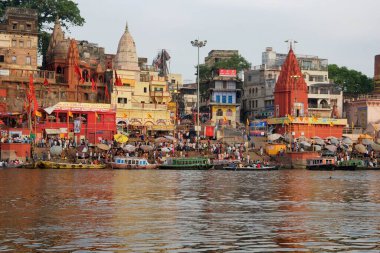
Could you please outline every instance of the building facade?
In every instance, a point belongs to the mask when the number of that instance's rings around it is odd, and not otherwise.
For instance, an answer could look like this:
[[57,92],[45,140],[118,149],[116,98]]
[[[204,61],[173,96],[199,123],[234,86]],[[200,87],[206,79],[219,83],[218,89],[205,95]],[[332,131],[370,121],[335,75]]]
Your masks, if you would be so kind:
[[208,66],[212,66],[216,63],[220,61],[228,59],[235,55],[238,55],[240,51],[236,50],[213,50],[209,52],[207,57],[205,57],[205,65]]
[[[273,117],[275,112],[273,91],[280,72],[287,55],[275,52],[270,46],[262,54],[262,64],[254,67],[250,70],[246,71],[244,77],[244,84],[243,88],[244,92],[242,105],[245,116],[249,118],[262,118]],[[343,92],[333,84],[329,82],[328,75],[328,61],[315,56],[303,55],[298,55],[297,58],[302,74],[303,78],[306,82],[309,91],[308,95],[309,113],[311,115],[331,117],[332,113],[334,117],[342,117],[343,103]],[[333,110],[334,106],[337,109]]]

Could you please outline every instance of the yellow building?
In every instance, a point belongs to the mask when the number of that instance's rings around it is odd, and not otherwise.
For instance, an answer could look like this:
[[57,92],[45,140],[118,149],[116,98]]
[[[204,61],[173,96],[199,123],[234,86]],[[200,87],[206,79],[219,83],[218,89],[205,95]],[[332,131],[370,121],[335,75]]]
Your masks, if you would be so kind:
[[126,25],[126,29],[119,42],[118,49],[113,65],[116,70],[113,74],[114,84],[117,76],[121,81],[122,85],[114,85],[111,97],[111,103],[116,109],[117,124],[127,126],[131,129],[136,129],[144,131],[174,131],[174,125],[167,106],[171,99],[167,81],[163,78],[158,76],[158,72],[153,68],[148,66],[139,67],[135,43]]

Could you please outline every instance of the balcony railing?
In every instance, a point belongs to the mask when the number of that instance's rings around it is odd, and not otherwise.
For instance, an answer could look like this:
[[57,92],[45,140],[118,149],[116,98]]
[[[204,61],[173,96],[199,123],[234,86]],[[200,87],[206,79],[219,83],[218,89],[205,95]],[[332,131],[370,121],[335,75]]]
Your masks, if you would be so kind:
[[308,108],[313,109],[331,109],[331,106],[329,105],[320,105],[312,104],[308,104]]
[[162,104],[158,104],[142,103],[132,102],[132,109],[154,109],[165,110],[167,109],[167,105]]
[[39,81],[44,80],[45,78],[51,81],[55,80],[55,71],[37,70],[15,69],[3,69],[0,75],[4,78],[8,77],[11,78],[22,79],[26,79],[30,77],[31,74],[33,78],[33,79]]
[[170,92],[168,91],[150,91],[150,96],[153,97],[166,97],[170,96]]

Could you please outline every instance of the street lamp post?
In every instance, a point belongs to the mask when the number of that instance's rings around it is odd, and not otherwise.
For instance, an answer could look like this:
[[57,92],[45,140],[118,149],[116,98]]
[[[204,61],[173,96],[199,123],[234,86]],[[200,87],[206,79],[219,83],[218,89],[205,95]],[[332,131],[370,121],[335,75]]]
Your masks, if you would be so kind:
[[199,63],[199,52],[200,48],[205,46],[207,42],[207,40],[202,41],[197,39],[193,41],[191,41],[192,46],[197,47],[197,55],[198,59],[197,68],[197,130],[196,128],[197,136],[197,148],[199,152],[199,148],[200,130],[199,109],[200,100],[199,97],[200,92],[199,86],[200,88],[200,82]]

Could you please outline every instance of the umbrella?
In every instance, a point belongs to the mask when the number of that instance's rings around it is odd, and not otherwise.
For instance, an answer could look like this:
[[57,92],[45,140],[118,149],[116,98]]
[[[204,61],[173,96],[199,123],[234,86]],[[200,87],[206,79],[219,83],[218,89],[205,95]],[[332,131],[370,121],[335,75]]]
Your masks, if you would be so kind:
[[313,136],[312,139],[322,139],[318,136]]
[[299,143],[305,147],[311,147],[311,144],[305,141],[303,141]]
[[166,138],[162,137],[159,137],[155,139],[155,142],[158,143],[163,142],[167,142],[168,140]]
[[272,135],[268,135],[268,140],[273,141],[277,140],[283,136],[279,134],[270,134]]
[[367,150],[365,146],[361,144],[357,144],[356,143],[355,148],[359,153],[366,153]]
[[371,139],[362,139],[361,143],[364,145],[371,145],[373,142],[373,140]]
[[60,146],[52,146],[50,149],[51,156],[52,155],[60,155],[62,152],[62,147]]
[[135,146],[129,144],[125,146],[124,145],[123,150],[124,150],[128,152],[134,152],[136,148]]
[[140,148],[141,149],[146,152],[148,151],[152,151],[153,149],[153,147],[149,145],[141,145]]
[[325,144],[324,140],[320,139],[314,139],[314,142],[319,145],[324,145]]
[[333,139],[330,139],[330,142],[335,145],[337,145],[339,142],[339,140],[335,138],[331,138]]
[[325,146],[326,149],[332,152],[336,152],[337,148],[336,146],[332,145],[329,145]]
[[161,150],[162,152],[166,152],[167,153],[171,151],[172,150],[166,147],[165,147],[161,148]]
[[165,136],[166,139],[172,142],[176,142],[177,140],[175,137],[171,136]]
[[116,134],[115,133],[114,138],[118,143],[126,143],[128,141],[128,137],[122,134]]
[[380,145],[373,142],[373,143],[370,144],[373,150],[376,151],[380,151]]
[[321,151],[321,149],[322,149],[320,145],[315,145],[313,147],[315,152],[316,151]]
[[106,150],[106,151],[110,149],[110,147],[108,145],[104,144],[97,144],[97,146],[99,149]]
[[329,136],[325,138],[326,140],[331,139],[329,140],[337,139],[337,138],[333,136]]
[[343,143],[348,144],[352,144],[352,140],[348,137],[344,137],[342,141]]
[[307,139],[305,136],[301,136],[297,139],[300,141],[308,141],[308,137]]

